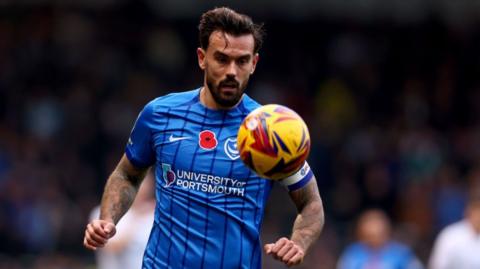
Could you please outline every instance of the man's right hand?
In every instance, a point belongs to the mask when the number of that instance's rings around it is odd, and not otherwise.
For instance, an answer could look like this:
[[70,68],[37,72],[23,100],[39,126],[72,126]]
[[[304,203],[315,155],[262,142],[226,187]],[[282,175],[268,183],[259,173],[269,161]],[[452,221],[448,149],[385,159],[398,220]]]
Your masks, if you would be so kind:
[[83,243],[85,247],[91,250],[95,250],[100,247],[104,247],[108,240],[115,235],[116,231],[115,223],[104,220],[92,220],[87,226],[85,232],[84,242]]

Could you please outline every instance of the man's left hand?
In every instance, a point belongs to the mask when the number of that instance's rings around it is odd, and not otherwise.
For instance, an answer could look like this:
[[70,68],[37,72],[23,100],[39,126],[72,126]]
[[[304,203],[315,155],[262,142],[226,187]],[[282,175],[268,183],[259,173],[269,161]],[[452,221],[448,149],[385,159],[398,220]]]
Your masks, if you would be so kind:
[[302,247],[301,247],[293,241],[284,237],[275,242],[276,243],[265,244],[264,249],[266,254],[270,255],[274,258],[285,263],[288,267],[300,264],[303,260],[305,253]]

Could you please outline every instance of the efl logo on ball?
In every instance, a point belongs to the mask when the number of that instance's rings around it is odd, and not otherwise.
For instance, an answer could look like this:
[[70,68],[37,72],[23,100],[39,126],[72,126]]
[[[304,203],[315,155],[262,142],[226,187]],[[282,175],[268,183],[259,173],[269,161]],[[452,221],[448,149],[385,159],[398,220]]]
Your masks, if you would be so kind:
[[284,106],[273,104],[258,107],[243,120],[237,135],[237,144],[239,148],[240,156],[244,163],[261,177],[276,180],[282,179],[291,175],[299,170],[302,166],[307,158],[310,151],[310,137],[308,129],[305,123],[297,113],[290,109]]

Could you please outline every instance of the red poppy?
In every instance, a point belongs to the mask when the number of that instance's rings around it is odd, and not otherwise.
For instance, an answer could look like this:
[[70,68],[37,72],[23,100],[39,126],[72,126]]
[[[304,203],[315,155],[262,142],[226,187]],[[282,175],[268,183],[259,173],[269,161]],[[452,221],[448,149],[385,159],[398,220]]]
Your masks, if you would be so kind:
[[217,146],[218,142],[213,132],[208,130],[205,130],[199,133],[199,144],[201,148],[208,150],[214,149]]

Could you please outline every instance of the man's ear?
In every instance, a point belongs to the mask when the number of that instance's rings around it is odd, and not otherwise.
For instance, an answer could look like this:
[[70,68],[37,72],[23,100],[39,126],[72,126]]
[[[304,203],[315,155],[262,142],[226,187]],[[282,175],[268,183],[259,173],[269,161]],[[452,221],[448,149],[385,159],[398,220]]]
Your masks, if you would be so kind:
[[205,57],[206,59],[206,51],[203,49],[199,47],[198,49],[197,47],[197,55],[199,67],[203,70],[205,70],[206,66]]

